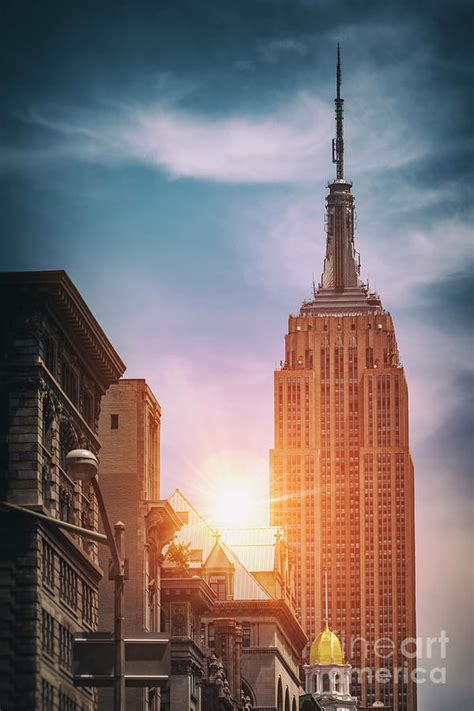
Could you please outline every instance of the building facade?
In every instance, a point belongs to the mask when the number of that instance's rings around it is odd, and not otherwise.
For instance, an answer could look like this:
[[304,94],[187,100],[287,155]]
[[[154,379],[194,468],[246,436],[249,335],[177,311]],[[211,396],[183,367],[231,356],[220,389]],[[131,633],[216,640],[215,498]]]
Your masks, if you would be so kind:
[[[100,483],[111,523],[121,521],[125,527],[125,552],[128,574],[124,589],[125,608],[124,635],[160,631],[161,605],[161,550],[173,537],[182,524],[168,502],[160,500],[160,433],[161,411],[159,403],[144,379],[122,379],[110,387],[102,403],[99,424],[99,434],[102,446],[100,457]],[[160,707],[160,689],[127,688],[127,711],[157,711]],[[114,618],[114,592],[112,582],[105,576],[99,585],[99,625],[101,630],[112,630]],[[100,689],[99,694],[99,709],[111,709],[113,694],[111,689]],[[109,551],[105,548],[100,551],[99,562],[104,571],[108,569]]]
[[[0,325],[0,499],[96,531],[98,524],[98,508],[89,482],[74,483],[65,472],[65,455],[72,449],[80,447],[99,453],[98,424],[101,399],[107,388],[123,374],[124,365],[65,272],[8,273],[0,275],[0,297],[2,304]],[[77,630],[97,630],[98,586],[101,575],[96,544],[22,513],[3,508],[0,512],[0,707],[5,711],[21,709],[51,711],[87,710],[96,708],[96,691],[74,688],[72,684],[72,636]]]
[[[297,711],[299,697],[303,692],[299,676],[299,664],[307,639],[296,617],[295,599],[291,589],[291,575],[288,551],[279,529],[275,527],[244,530],[214,531],[179,491],[175,491],[169,501],[184,524],[176,537],[176,544],[187,547],[189,557],[186,572],[191,581],[197,576],[213,591],[215,599],[211,609],[202,609],[199,624],[190,625],[190,631],[198,647],[203,651],[208,666],[203,673],[207,694],[209,682],[209,667],[222,662],[224,674],[222,688],[234,705],[259,711]],[[177,565],[165,558],[162,575],[168,577]],[[173,610],[163,607],[169,616],[163,621],[166,628],[173,629]],[[192,707],[197,711],[206,711],[211,706]],[[247,566],[256,570],[251,573]]]
[[298,315],[289,317],[284,362],[274,375],[275,439],[271,455],[271,522],[286,529],[288,541],[294,548],[298,607],[303,627],[311,640],[321,628],[323,618],[324,576],[327,572],[330,617],[345,647],[346,656],[354,668],[350,692],[368,705],[379,701],[398,711],[416,711],[416,687],[410,676],[415,661],[404,657],[401,646],[404,639],[415,637],[414,481],[408,434],[408,388],[399,356],[393,321],[379,299],[360,278],[360,261],[354,245],[354,202],[350,183],[344,178],[342,118],[343,101],[340,95],[340,65],[338,60],[336,111],[337,137],[333,143],[333,159],[337,166],[336,179],[329,184],[326,213],[327,246],[322,279],[311,300],[304,303]]

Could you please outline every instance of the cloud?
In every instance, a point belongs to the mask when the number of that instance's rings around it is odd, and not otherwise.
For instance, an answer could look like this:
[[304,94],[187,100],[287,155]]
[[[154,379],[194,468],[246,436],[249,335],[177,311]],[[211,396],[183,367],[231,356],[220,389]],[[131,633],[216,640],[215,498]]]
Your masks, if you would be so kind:
[[[22,119],[40,134],[40,141],[28,147],[12,147],[0,154],[0,169],[4,172],[16,168],[22,170],[43,165],[49,161],[74,160],[102,163],[134,162],[164,171],[172,178],[187,178],[228,183],[296,183],[325,179],[330,171],[330,138],[334,132],[333,108],[315,94],[307,91],[296,91],[274,106],[268,106],[265,113],[249,110],[220,117],[190,111],[176,105],[184,93],[170,88],[168,97],[154,105],[111,103],[83,109],[48,107],[32,110]],[[358,80],[358,108],[347,129],[347,141],[350,146],[348,168],[351,174],[397,167],[413,162],[426,152],[426,141],[414,134],[407,122],[396,113],[395,104],[385,88],[385,107],[390,106],[390,122],[384,112],[377,117],[370,107],[372,93],[381,89],[366,81]],[[367,134],[368,120],[373,130]],[[170,78],[166,77],[165,87],[170,85]]]
[[274,64],[282,58],[286,60],[291,54],[303,57],[307,55],[308,51],[308,47],[305,41],[291,37],[283,37],[270,40],[260,43],[256,51],[267,63]]

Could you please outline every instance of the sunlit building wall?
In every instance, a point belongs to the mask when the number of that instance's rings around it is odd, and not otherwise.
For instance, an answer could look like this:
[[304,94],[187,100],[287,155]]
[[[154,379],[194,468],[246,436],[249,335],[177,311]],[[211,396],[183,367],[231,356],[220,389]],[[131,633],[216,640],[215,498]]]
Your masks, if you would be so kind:
[[[170,541],[181,524],[168,502],[160,499],[160,434],[161,412],[159,402],[144,379],[124,379],[110,387],[102,403],[99,425],[99,433],[102,445],[100,460],[100,482],[111,523],[121,521],[125,527],[125,555],[128,561],[128,577],[125,583],[125,602],[124,629],[126,635],[160,631],[160,588],[161,570],[160,559],[162,547]],[[114,623],[114,587],[106,574],[99,585],[99,625],[101,630],[112,631]],[[127,711],[158,711],[160,707],[160,693],[158,689],[127,688]],[[113,703],[112,689],[99,689],[99,709],[109,710]],[[107,547],[100,549],[100,564],[103,570],[108,570],[110,553]]]

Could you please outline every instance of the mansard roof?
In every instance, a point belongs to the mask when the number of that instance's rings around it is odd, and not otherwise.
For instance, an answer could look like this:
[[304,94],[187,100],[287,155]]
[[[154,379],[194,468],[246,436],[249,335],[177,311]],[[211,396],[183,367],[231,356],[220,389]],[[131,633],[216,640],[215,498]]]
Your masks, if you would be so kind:
[[[209,567],[209,560],[216,562],[218,554],[220,562],[228,561],[227,565],[233,565],[234,587],[234,600],[267,600],[272,598],[258,582],[244,565],[236,554],[224,541],[221,537],[216,537],[216,532],[196,510],[178,489],[169,498],[169,502],[176,512],[182,519],[187,518],[183,526],[176,536],[176,543],[190,544],[191,550],[202,550],[202,561],[190,561],[189,568],[191,573],[197,569],[201,570],[205,560],[205,567]],[[214,551],[218,543],[219,553]],[[210,555],[214,550],[213,558],[209,559]],[[220,557],[223,553],[225,559]]]
[[279,569],[278,552],[278,538],[283,536],[283,530],[276,526],[268,526],[266,527],[254,527],[243,529],[221,529],[220,531],[222,538],[227,545],[231,547],[245,567],[252,572],[271,572]]

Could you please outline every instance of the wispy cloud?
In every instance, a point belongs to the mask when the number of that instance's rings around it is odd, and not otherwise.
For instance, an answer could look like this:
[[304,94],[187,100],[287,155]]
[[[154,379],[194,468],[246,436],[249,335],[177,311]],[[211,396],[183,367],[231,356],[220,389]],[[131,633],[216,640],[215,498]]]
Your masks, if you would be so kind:
[[[329,138],[333,133],[333,108],[311,92],[298,91],[277,106],[269,107],[266,114],[247,111],[219,117],[188,111],[173,104],[180,91],[170,91],[172,98],[153,105],[107,104],[86,109],[40,108],[32,111],[22,119],[43,132],[41,147],[11,148],[0,155],[0,168],[4,171],[16,169],[23,170],[55,160],[75,160],[98,162],[136,162],[165,171],[172,178],[188,178],[229,183],[292,183],[319,180],[327,177],[330,157]],[[413,133],[401,117],[390,111],[390,124],[384,121],[384,116],[368,116],[370,101],[360,103],[357,120],[352,120],[347,133],[350,150],[348,156],[348,169],[352,174],[403,165],[414,161],[426,151],[425,142]],[[369,97],[374,87],[360,85],[360,92]],[[372,131],[367,135],[367,118],[372,122]]]
[[268,40],[259,44],[257,48],[257,54],[261,56],[265,61],[272,64],[282,59],[287,59],[289,55],[293,54],[302,57],[306,56],[308,52],[308,45],[304,39],[292,37],[282,37],[280,38]]

